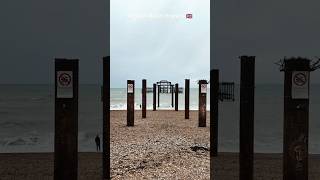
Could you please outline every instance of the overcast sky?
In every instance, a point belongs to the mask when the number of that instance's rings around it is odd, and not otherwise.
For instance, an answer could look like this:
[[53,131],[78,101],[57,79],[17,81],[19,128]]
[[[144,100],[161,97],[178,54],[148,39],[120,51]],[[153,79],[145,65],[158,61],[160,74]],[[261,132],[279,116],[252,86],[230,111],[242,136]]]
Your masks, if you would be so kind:
[[[238,56],[246,54],[256,56],[256,83],[283,83],[283,73],[279,72],[278,68],[274,63],[285,56],[289,57],[294,56],[301,56],[314,59],[314,56],[320,56],[320,13],[319,9],[320,5],[320,1],[314,0],[307,0],[303,1],[299,0],[266,0],[262,1],[250,0],[216,0],[214,10],[214,25],[213,34],[214,38],[213,45],[213,63],[210,65],[215,68],[219,68],[222,74],[222,79],[229,80],[239,80],[240,61],[238,60]],[[320,71],[311,74],[312,82],[320,83]]]
[[[0,33],[0,83],[48,83],[53,82],[53,57],[80,58],[80,82],[85,83],[98,83],[101,78],[101,57],[107,55],[107,4],[105,0],[90,1],[82,0],[57,1],[41,0],[20,1],[16,0],[1,0],[0,5],[0,20],[1,24]],[[209,74],[209,31],[209,0],[111,0],[111,35],[112,87],[122,86],[126,79],[135,79],[140,83],[141,78],[147,78],[149,83],[158,80],[165,79],[181,83],[186,76],[193,79],[206,78]],[[213,46],[211,67],[220,68],[222,80],[239,81],[239,63],[238,56],[246,54],[257,56],[256,63],[257,83],[283,83],[282,74],[273,63],[286,56],[305,56],[311,58],[315,56],[320,56],[320,40],[319,36],[320,28],[320,2],[315,0],[271,0],[265,1],[243,0],[216,0],[213,11],[214,15],[213,19],[214,23],[211,33],[213,37]],[[312,82],[320,83],[320,76],[319,71],[312,73]],[[185,19],[185,13],[193,13],[193,19]],[[157,17],[150,18],[150,14]]]
[[[137,80],[137,84],[140,88],[141,79],[146,78],[150,87],[153,83],[163,79],[182,84],[185,78],[191,78],[191,84],[196,85],[197,79],[209,79],[210,71],[210,0],[160,0],[156,1],[144,0],[111,0],[111,40],[112,80],[111,84],[115,86],[125,86],[127,78]],[[187,19],[185,14],[192,14],[192,19]]]

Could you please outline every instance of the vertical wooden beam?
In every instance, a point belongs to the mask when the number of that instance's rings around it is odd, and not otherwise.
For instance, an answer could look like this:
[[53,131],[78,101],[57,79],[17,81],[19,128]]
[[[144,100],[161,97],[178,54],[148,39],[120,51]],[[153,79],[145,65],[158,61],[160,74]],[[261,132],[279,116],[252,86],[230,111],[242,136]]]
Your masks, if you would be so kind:
[[160,107],[160,94],[161,88],[160,90],[160,85],[158,85],[158,107]]
[[173,85],[169,85],[171,86],[171,103],[173,109],[174,106],[174,89]]
[[212,69],[210,73],[210,77],[211,81],[210,86],[210,100],[211,104],[210,109],[210,144],[212,144],[212,151],[210,151],[211,155],[211,157],[216,157],[218,154],[218,135],[219,113],[219,70],[215,69]]
[[179,90],[179,86],[177,82],[175,85],[175,111],[178,111],[178,107],[179,103],[178,105]]
[[147,88],[147,83],[146,79],[143,79],[142,82],[142,118],[146,118],[146,113],[147,95],[146,96]]
[[55,59],[55,134],[54,157],[54,180],[77,180],[78,172],[78,84],[79,60]]
[[127,126],[134,126],[134,96],[135,88],[135,84],[134,80],[128,80],[127,83]]
[[309,92],[310,80],[309,82],[310,61],[306,59],[296,58],[291,59],[286,59],[284,62],[284,70],[285,74],[284,83],[284,130],[283,143],[284,141],[283,150],[283,180],[308,180],[308,145],[309,123]]
[[255,78],[255,56],[241,56],[241,70],[240,93],[240,180],[253,180],[253,170],[254,136],[254,100]]
[[189,101],[190,103],[189,97],[190,99],[190,81],[189,79],[185,79],[185,119],[189,119],[189,103],[190,105]]
[[102,162],[103,180],[109,180],[111,179],[110,172],[110,56],[108,56],[103,58],[103,91],[102,89],[103,95],[102,97],[103,101],[103,150],[102,158],[103,158]]
[[197,126],[202,127],[206,127],[206,102],[207,86],[207,81],[205,80],[200,80],[199,83],[199,114],[198,112],[199,125]]
[[153,111],[156,111],[156,86],[158,85],[154,84],[153,85]]

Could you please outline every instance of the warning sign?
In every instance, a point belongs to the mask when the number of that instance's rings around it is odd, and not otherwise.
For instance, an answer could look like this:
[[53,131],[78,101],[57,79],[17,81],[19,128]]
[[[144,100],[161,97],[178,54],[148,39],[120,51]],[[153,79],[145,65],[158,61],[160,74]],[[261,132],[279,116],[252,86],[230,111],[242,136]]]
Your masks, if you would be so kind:
[[309,97],[309,72],[307,71],[293,71],[292,76],[292,98],[295,99],[308,99]]
[[73,78],[72,71],[57,71],[57,98],[73,98]]
[[128,93],[134,93],[134,85],[132,84],[128,84]]
[[207,93],[207,84],[201,84],[201,93]]

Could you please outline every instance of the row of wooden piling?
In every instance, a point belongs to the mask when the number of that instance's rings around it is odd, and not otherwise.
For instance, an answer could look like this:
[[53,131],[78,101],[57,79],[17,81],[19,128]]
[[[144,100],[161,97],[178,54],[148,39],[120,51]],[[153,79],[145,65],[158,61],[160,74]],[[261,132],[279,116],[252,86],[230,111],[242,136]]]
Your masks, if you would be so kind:
[[[285,72],[284,85],[284,120],[283,163],[283,180],[308,180],[308,158],[309,110],[309,88],[310,84],[309,77],[309,72],[314,70],[310,64],[310,60],[302,58],[293,58],[284,60],[280,70]],[[239,174],[239,180],[254,180],[254,114],[255,80],[255,56],[241,56],[240,95],[240,130]],[[212,70],[210,74],[211,84],[211,108],[210,112],[211,116],[210,129],[210,142],[212,150],[210,152],[211,180],[214,176],[213,172],[214,166],[213,157],[218,156],[218,105],[219,101],[218,96],[219,92],[219,70]]]
[[[284,89],[284,128],[283,159],[283,180],[308,180],[308,149],[309,105],[309,72],[312,71],[309,60],[300,58],[294,59],[286,59],[281,70],[285,72]],[[78,108],[79,64],[78,60],[56,59],[55,64],[55,115],[54,180],[76,180],[78,173]],[[241,63],[240,100],[240,153],[239,157],[240,167],[240,180],[253,180],[254,131],[254,100],[255,78],[255,57],[251,56],[241,56]],[[103,179],[110,179],[110,57],[104,57],[103,62],[103,145],[102,163]],[[213,157],[218,155],[218,136],[219,70],[212,70],[210,74],[211,97],[210,124],[210,135],[211,152],[210,150],[211,180],[214,176],[213,171]],[[199,126],[207,124],[200,120],[205,117],[205,99],[201,89],[202,82],[199,84]],[[133,87],[133,95],[128,98],[128,114],[129,119],[134,118],[134,106],[129,106],[132,102],[129,98],[134,98],[134,85]],[[146,97],[143,97],[144,109],[146,106]],[[154,85],[154,92],[157,87]]]
[[[78,102],[79,80],[79,60],[75,59],[55,59],[55,132],[54,155],[54,180],[78,180]],[[102,143],[103,147],[102,160],[102,172],[104,180],[110,179],[110,57],[103,57],[103,83],[102,90],[103,112],[103,138]],[[128,85],[127,89],[128,93],[127,100],[127,126],[134,126],[134,93],[135,89],[133,80],[128,80]],[[147,83],[146,79],[142,79],[142,118],[146,118],[146,89]],[[186,78],[186,88],[185,97],[186,103],[185,118],[189,120],[189,112],[190,80]],[[175,110],[178,111],[178,99],[179,87],[177,83],[175,86]],[[205,114],[201,113],[200,112],[202,120],[198,122],[200,127],[206,127]],[[206,103],[206,95],[200,93],[199,96],[203,99],[201,102],[204,106],[204,110]],[[153,110],[156,110],[156,102],[154,99]],[[153,86],[153,91],[156,92],[156,83]],[[153,98],[156,99],[156,93],[153,93]]]
[[[207,99],[206,101],[207,95],[207,84],[208,84],[206,80],[200,80],[199,83],[199,127],[206,127],[206,109]],[[134,126],[134,119],[135,92],[135,81],[133,80],[127,80],[127,126]],[[190,99],[190,81],[189,79],[185,79],[185,119],[189,119],[189,113],[190,107],[189,109]],[[146,118],[147,100],[147,80],[143,78],[142,83],[142,118]],[[178,110],[179,99],[178,101],[179,94],[179,87],[178,83],[176,84],[175,85],[175,111],[179,111]],[[156,102],[157,104],[156,95],[157,91],[156,90],[156,84],[153,84],[153,111],[156,111]],[[158,88],[158,107],[160,101],[159,97],[160,85]],[[173,92],[171,89],[171,93],[173,94]],[[173,100],[173,95],[172,98]]]

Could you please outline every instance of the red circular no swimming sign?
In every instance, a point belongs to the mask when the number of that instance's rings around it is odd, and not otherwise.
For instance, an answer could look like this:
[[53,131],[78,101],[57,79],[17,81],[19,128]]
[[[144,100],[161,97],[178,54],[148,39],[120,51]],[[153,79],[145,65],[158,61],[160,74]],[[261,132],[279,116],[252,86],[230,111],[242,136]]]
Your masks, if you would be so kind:
[[295,75],[293,80],[295,84],[295,85],[300,86],[304,86],[307,82],[307,78],[305,74],[303,73],[298,73],[296,74]]
[[67,73],[61,73],[58,78],[59,84],[62,86],[69,86],[71,83],[71,75]]

